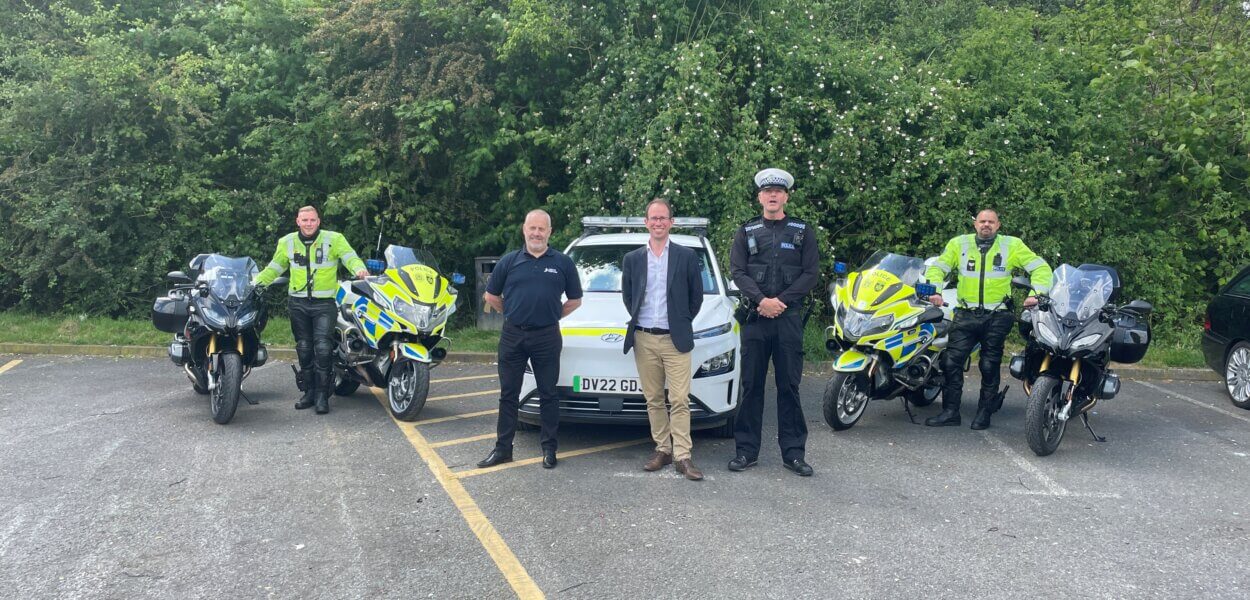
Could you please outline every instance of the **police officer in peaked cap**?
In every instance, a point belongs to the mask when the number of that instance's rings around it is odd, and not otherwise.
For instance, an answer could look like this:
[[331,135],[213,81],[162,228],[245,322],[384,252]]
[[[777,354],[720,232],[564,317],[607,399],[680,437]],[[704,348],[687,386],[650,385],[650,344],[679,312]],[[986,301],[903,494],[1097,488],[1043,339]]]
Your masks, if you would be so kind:
[[800,476],[811,476],[814,470],[804,461],[807,429],[800,402],[799,389],[803,365],[803,300],[817,284],[819,277],[818,245],[813,229],[802,220],[786,214],[786,207],[794,182],[793,176],[782,169],[769,168],[758,172],[754,179],[762,214],[746,222],[736,231],[731,251],[730,266],[733,280],[741,292],[743,306],[739,309],[742,349],[742,402],[737,415],[735,429],[736,455],[727,467],[732,471],[742,471],[755,465],[760,451],[765,382],[770,359],[774,367],[777,392],[778,439],[784,466]]

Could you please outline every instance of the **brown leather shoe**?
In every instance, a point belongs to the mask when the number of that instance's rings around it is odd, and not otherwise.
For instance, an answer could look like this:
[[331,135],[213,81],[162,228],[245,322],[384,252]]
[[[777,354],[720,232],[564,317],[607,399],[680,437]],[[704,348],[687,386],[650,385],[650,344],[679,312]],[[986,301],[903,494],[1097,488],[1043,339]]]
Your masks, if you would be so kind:
[[651,472],[657,471],[667,464],[672,464],[673,459],[672,455],[658,451],[656,451],[644,466],[644,470]]
[[693,465],[690,459],[683,459],[676,462],[675,467],[676,471],[683,474],[689,480],[698,481],[703,479],[703,474],[698,468]]

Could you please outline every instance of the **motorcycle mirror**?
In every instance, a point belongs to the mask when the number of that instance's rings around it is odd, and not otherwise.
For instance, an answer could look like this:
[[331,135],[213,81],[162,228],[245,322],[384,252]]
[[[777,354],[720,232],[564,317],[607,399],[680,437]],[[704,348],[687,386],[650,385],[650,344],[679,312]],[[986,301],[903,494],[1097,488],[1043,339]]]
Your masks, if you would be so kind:
[[1012,287],[1019,289],[1032,290],[1031,279],[1026,276],[1017,276],[1012,278],[1011,283]]
[[172,271],[167,274],[167,280],[176,283],[193,283],[193,281],[184,271]]
[[269,285],[276,286],[283,286],[289,283],[289,277],[283,276],[274,279],[274,281]]
[[453,272],[451,278],[452,283],[455,285],[462,285],[466,282],[466,277],[462,274],[457,272]]
[[1138,299],[1140,300],[1134,300],[1123,307],[1126,310],[1136,312],[1142,315],[1149,314],[1153,309],[1152,304],[1146,301]]

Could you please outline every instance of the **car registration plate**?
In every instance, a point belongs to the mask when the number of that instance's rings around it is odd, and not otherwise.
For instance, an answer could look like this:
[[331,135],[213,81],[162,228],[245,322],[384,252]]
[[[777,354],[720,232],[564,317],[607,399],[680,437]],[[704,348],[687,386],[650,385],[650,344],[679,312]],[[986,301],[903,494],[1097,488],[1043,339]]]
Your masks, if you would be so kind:
[[578,393],[601,393],[634,394],[642,393],[642,388],[640,382],[637,378],[612,378],[573,376],[573,392]]

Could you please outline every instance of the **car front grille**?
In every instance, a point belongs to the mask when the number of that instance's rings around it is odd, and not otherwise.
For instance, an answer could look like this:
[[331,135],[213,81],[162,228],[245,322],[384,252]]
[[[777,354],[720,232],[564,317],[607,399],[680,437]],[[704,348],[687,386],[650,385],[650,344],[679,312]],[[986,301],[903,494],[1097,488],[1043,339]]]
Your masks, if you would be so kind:
[[[591,417],[595,416],[623,418],[636,417],[647,419],[646,398],[634,396],[602,396],[606,404],[614,405],[616,401],[620,400],[620,410],[602,410],[600,404],[601,396],[573,392],[571,387],[556,388],[560,394],[560,410],[562,415]],[[523,399],[520,411],[537,416],[540,412],[538,394],[536,389]],[[690,410],[692,419],[715,415],[697,397],[690,395]]]

